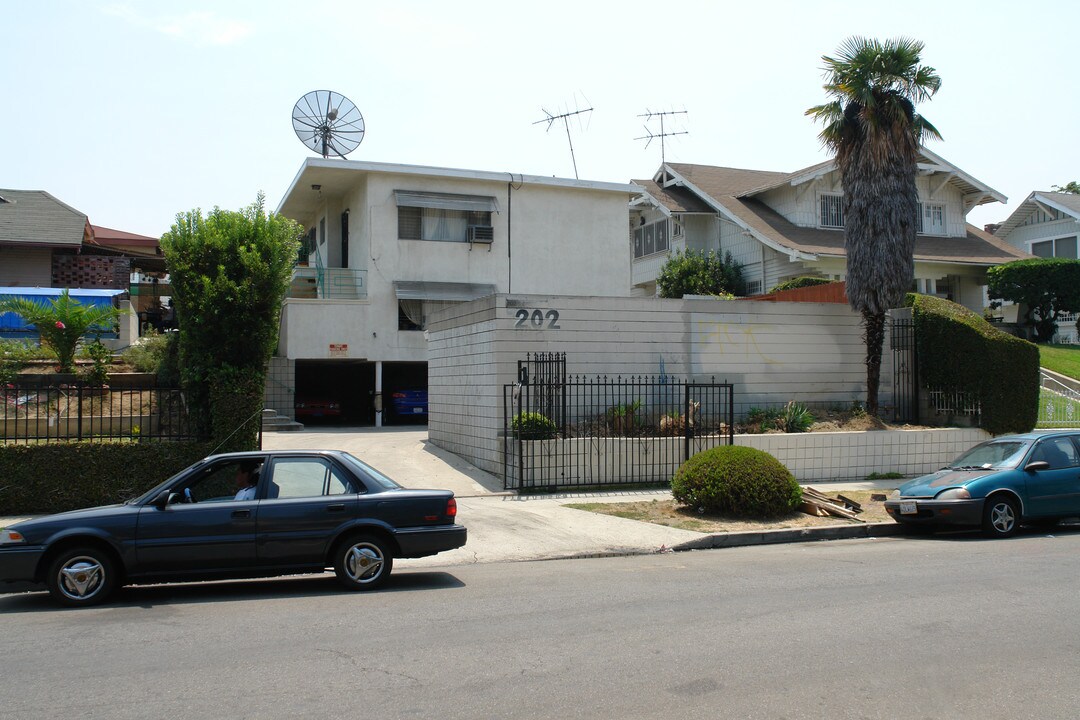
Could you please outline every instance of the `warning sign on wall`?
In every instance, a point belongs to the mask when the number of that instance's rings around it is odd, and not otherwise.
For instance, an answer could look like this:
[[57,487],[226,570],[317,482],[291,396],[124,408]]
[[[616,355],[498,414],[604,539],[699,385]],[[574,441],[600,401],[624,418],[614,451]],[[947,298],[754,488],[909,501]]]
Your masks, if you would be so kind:
[[329,346],[329,354],[331,358],[340,357],[348,357],[348,344],[342,343],[338,344],[332,343]]

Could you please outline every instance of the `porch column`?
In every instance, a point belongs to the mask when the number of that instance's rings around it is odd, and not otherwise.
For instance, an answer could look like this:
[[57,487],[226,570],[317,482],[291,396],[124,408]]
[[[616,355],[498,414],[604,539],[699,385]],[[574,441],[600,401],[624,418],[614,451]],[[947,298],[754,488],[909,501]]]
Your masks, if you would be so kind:
[[383,371],[382,361],[377,360],[375,363],[375,395],[380,398],[381,402],[376,405],[375,420],[375,427],[383,427],[383,407],[387,399],[382,399],[382,369]]

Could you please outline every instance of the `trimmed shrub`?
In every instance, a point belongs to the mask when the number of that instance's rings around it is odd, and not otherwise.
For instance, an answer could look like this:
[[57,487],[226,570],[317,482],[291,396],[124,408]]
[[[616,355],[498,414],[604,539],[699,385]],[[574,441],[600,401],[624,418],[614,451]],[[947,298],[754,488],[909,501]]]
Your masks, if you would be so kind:
[[516,437],[528,440],[551,439],[556,437],[557,431],[555,423],[544,415],[537,412],[520,412],[512,419],[512,429]]
[[171,442],[131,443],[72,442],[35,445],[0,445],[0,516],[52,513],[121,502],[140,494],[212,451],[210,444]]
[[819,285],[829,284],[834,281],[824,278],[805,276],[790,279],[778,284],[771,289],[770,293]]
[[743,446],[720,446],[699,453],[688,460],[678,469],[671,483],[674,499],[681,504],[710,513],[722,513],[750,519],[765,519],[783,516],[795,510],[801,502],[802,490],[788,469],[769,453]]
[[741,293],[743,288],[742,266],[734,260],[730,252],[722,256],[714,252],[697,252],[693,250],[678,250],[668,258],[657,276],[658,295],[662,298],[681,298],[685,295],[708,295],[728,297]]
[[981,405],[980,426],[993,434],[1030,431],[1038,421],[1039,377],[1039,352],[1035,345],[997,329],[977,314],[958,304],[931,296],[910,294],[907,303],[912,308],[919,356],[919,374],[921,382],[927,387],[974,393]]

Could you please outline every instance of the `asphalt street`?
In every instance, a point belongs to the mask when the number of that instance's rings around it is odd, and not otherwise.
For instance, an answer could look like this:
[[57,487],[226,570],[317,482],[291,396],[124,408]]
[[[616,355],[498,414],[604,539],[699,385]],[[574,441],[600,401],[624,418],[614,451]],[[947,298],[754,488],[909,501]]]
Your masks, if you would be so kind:
[[874,539],[750,547],[629,557],[404,569],[379,593],[340,592],[331,577],[127,588],[112,605],[75,611],[60,610],[43,594],[0,596],[5,662],[0,678],[0,717],[25,718],[285,718],[315,716],[398,718],[991,718],[1075,718],[1080,695],[1075,679],[1080,676],[1080,533],[1026,534],[1008,541],[984,541],[976,535]]

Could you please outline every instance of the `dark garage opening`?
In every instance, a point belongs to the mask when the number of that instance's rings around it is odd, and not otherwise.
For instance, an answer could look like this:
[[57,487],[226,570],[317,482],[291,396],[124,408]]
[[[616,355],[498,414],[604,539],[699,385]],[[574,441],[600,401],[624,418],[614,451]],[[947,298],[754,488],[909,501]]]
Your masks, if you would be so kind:
[[375,424],[374,404],[375,368],[374,362],[338,360],[297,360],[295,372],[295,415],[297,420],[306,425],[370,426]]
[[426,424],[428,419],[427,394],[428,381],[427,372],[427,362],[384,362],[382,373],[384,425]]

